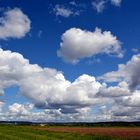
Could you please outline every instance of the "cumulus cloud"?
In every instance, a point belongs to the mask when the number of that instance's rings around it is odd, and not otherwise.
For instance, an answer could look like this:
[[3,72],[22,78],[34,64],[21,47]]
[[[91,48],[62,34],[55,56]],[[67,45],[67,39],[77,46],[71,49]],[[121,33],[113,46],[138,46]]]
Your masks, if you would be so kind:
[[118,57],[122,57],[123,55],[122,48],[121,50],[121,45],[119,40],[117,40],[117,37],[113,35],[112,34],[110,31],[106,31],[102,32],[102,30],[98,28],[96,28],[94,32],[89,31],[80,29],[78,28],[72,28],[68,30],[62,35],[62,41],[60,44],[60,48],[57,52],[57,54],[58,56],[63,58],[66,62],[72,63],[76,63],[81,59],[94,56],[98,54],[103,54],[103,53],[111,55],[117,55]]
[[[81,75],[72,82],[68,80],[66,80],[62,72],[55,69],[47,68],[43,68],[36,64],[30,64],[28,60],[24,58],[21,54],[15,52],[7,51],[0,49],[0,88],[2,91],[6,88],[15,85],[19,86],[19,93],[23,96],[27,98],[31,103],[23,103],[25,104],[16,103],[10,104],[9,107],[6,107],[6,102],[0,102],[0,116],[1,120],[15,120],[38,121],[102,121],[109,120],[107,121],[116,120],[139,120],[140,118],[139,108],[140,104],[140,90],[130,90],[128,81],[126,80],[119,82],[114,86],[109,86],[105,83],[98,82],[94,76],[90,76],[86,74]],[[139,56],[134,56],[135,61],[138,60]],[[121,106],[121,111],[117,108]],[[94,113],[94,110],[98,110],[98,112]]]
[[106,84],[100,88],[100,94],[96,94],[99,96],[106,97],[110,97],[110,98],[127,96],[131,95],[131,93],[128,87],[128,84],[127,83],[123,81],[124,82],[120,82],[117,86],[109,86],[108,88]]
[[36,110],[34,112],[33,104],[28,104],[30,103],[23,104],[15,103],[11,105],[5,110],[4,109],[0,110],[0,114],[1,120],[5,121],[9,120],[10,121],[35,121],[42,122],[40,121],[54,122],[71,121],[85,121],[85,120],[88,116],[91,109],[89,107],[85,107],[83,108],[77,109],[77,113],[72,114],[68,113],[65,113],[65,114],[61,112],[61,109],[52,109]]
[[133,121],[140,120],[140,111],[139,113],[140,99],[139,101],[140,97],[140,91],[136,90],[137,91],[131,92],[131,94],[124,96],[117,97],[113,98],[114,103],[113,104],[109,106],[109,108],[106,107],[104,110],[103,114],[106,113],[111,116],[112,119],[114,120],[129,121]]
[[[140,92],[139,88],[140,84],[140,77],[139,73],[140,69],[140,54],[136,55],[135,55],[125,64],[119,64],[118,69],[119,70],[115,71],[109,72],[98,78],[98,79],[102,80],[101,79],[107,82],[116,82],[119,84],[115,86],[111,86],[107,87],[106,83],[103,87],[101,87],[99,96],[110,98],[113,103],[110,108],[104,107],[107,109],[100,109],[105,111],[103,112],[109,114],[110,114],[111,118],[115,120],[117,120],[126,121],[124,120],[130,121],[139,120],[140,118],[139,105],[140,107]],[[121,107],[121,111],[120,109]]]
[[2,17],[0,17],[0,39],[17,38],[21,38],[25,36],[30,30],[31,26],[31,22],[27,15],[25,15],[19,8],[15,8],[13,9],[9,9],[6,11],[4,13]]
[[62,72],[49,68],[43,68],[37,65],[34,65],[30,64],[28,60],[24,58],[21,54],[9,51],[5,51],[1,49],[0,50],[0,85],[1,89],[3,89],[13,85],[16,85],[20,87],[20,94],[31,100],[35,105],[36,107],[41,108],[51,108],[49,109],[53,108],[57,109],[61,108],[62,112],[77,112],[77,109],[83,107],[96,104],[98,101],[99,103],[98,99],[94,98],[95,94],[97,94],[101,85],[99,82],[97,82],[93,76],[86,75],[84,74],[82,75],[73,82],[66,80]]
[[10,113],[13,114],[19,115],[23,114],[21,115],[26,115],[27,114],[31,112],[29,111],[33,109],[33,104],[25,104],[25,105],[17,103],[15,103],[11,105],[8,107]]
[[121,104],[131,107],[140,107],[140,91],[138,90],[134,91],[130,96],[126,96],[121,99]]
[[128,82],[129,84],[129,88],[132,90],[134,90],[136,87],[140,85],[140,77],[139,73],[140,69],[140,54],[136,54],[138,55],[134,55],[130,61],[129,61],[125,64],[119,64],[118,66],[118,70],[116,71],[109,72],[99,77],[98,79],[101,79],[107,82],[116,82],[121,81],[123,80]]

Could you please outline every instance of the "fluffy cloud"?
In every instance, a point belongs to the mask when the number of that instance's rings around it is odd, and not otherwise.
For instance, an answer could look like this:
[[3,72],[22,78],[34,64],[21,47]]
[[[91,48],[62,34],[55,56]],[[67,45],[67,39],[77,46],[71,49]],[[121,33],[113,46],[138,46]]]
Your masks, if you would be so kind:
[[50,109],[54,108],[57,109],[61,108],[61,111],[66,113],[73,112],[77,112],[77,109],[88,106],[96,104],[99,100],[93,97],[97,94],[101,85],[100,83],[96,81],[94,77],[87,75],[83,74],[73,82],[71,83],[70,81],[66,80],[62,73],[54,69],[48,68],[42,68],[39,66],[30,64],[28,60],[24,58],[21,54],[9,51],[3,51],[1,48],[0,53],[0,85],[1,89],[3,89],[13,85],[16,85],[20,87],[20,94],[31,100],[35,105],[36,107],[41,108],[46,108]]
[[121,99],[121,103],[127,106],[132,107],[140,107],[140,91],[138,90],[134,91],[130,96],[126,96]]
[[140,105],[140,91],[136,90],[138,91],[131,92],[131,94],[126,94],[126,96],[114,97],[110,99],[113,99],[113,103],[109,105],[110,104],[107,104],[101,108],[101,112],[102,114],[106,114],[111,117],[110,118],[111,120],[122,121],[133,121],[140,120],[140,113],[139,109]]
[[140,85],[140,73],[139,75],[140,67],[140,54],[136,55],[134,55],[130,61],[129,61],[125,64],[119,64],[118,66],[118,70],[116,71],[109,72],[98,78],[99,79],[105,80],[107,82],[116,82],[121,81],[123,80],[128,82],[129,83],[129,87],[132,91],[133,90]]
[[96,28],[94,32],[86,31],[87,30],[82,30],[78,28],[72,28],[68,30],[62,35],[62,41],[60,44],[61,49],[57,51],[58,56],[63,58],[66,62],[75,63],[77,63],[80,59],[94,56],[98,54],[103,54],[103,53],[111,55],[117,55],[118,57],[122,57],[123,55],[121,48],[120,42],[121,41],[117,40],[116,36],[112,35],[110,31],[106,31],[102,32],[101,29],[97,28]]
[[[139,109],[140,105],[140,92],[139,88],[140,84],[140,73],[139,75],[140,67],[140,54],[137,55],[135,55],[125,64],[121,64],[118,66],[118,70],[116,71],[109,72],[98,78],[98,79],[102,80],[101,79],[107,82],[118,82],[118,84],[117,86],[113,86],[107,87],[106,84],[102,87],[101,87],[99,96],[100,96],[111,99],[112,103],[109,108],[105,107],[105,109],[100,109],[105,111],[103,112],[109,114],[113,120],[118,120],[125,121],[125,120],[129,121],[140,120],[140,113]],[[121,107],[121,111],[120,109]]]
[[127,96],[131,95],[131,93],[128,87],[128,84],[127,83],[123,81],[124,82],[120,82],[117,86],[109,86],[108,88],[106,84],[100,88],[100,94],[96,94],[99,96],[112,98],[119,97]]
[[17,103],[15,103],[9,106],[9,111],[11,114],[22,115],[20,114],[25,115],[27,114],[31,112],[29,111],[33,109],[33,104],[27,104],[25,105]]
[[31,26],[31,22],[27,15],[26,15],[18,8],[13,8],[15,9],[10,9],[4,12],[3,16],[1,17],[0,18],[0,39],[17,38],[21,38],[25,36],[30,30]]
[[[129,84],[127,80],[121,81],[115,86],[109,86],[105,83],[101,84],[95,78],[95,77],[84,74],[80,76],[72,82],[66,80],[62,72],[49,68],[43,68],[35,64],[30,64],[28,60],[24,58],[21,54],[9,51],[5,51],[0,48],[0,88],[2,91],[6,88],[15,85],[19,86],[19,93],[23,96],[27,98],[31,103],[26,103],[24,104],[14,103],[8,106],[7,108],[6,103],[0,102],[0,116],[1,120],[15,120],[38,121],[102,121],[109,120],[107,121],[116,120],[139,120],[140,118],[139,105],[140,107],[140,91],[139,89],[133,91],[129,89]],[[140,57],[134,56],[136,60]],[[117,108],[121,106],[121,111]]]
[[65,113],[65,114],[61,112],[61,109],[49,109],[39,110],[34,111],[33,104],[28,104],[30,103],[24,104],[15,103],[11,105],[5,110],[0,108],[0,114],[1,120],[6,121],[8,120],[13,121],[43,121],[52,122],[72,121],[85,121],[85,120],[88,116],[91,109],[89,107],[85,107],[83,108],[77,109],[77,113],[69,114],[71,113]]

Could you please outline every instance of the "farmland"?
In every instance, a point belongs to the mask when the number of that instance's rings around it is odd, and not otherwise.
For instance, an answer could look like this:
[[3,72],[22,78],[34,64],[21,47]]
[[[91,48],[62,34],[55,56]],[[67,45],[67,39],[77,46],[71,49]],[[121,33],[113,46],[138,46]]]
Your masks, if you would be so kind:
[[33,126],[23,125],[0,125],[0,139],[3,140],[61,140],[59,139],[64,140],[139,140],[140,138],[140,127],[89,127],[69,126],[41,126],[37,125]]

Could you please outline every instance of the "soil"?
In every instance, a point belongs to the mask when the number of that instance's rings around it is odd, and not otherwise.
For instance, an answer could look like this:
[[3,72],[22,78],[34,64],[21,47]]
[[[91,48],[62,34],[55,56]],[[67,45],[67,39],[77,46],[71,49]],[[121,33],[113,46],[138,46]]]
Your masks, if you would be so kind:
[[113,127],[44,127],[40,128],[37,129],[39,129],[48,131],[59,132],[65,132],[76,133],[85,134],[99,136],[110,136],[114,137],[129,138],[135,138],[140,139],[140,128],[127,127],[123,128]]

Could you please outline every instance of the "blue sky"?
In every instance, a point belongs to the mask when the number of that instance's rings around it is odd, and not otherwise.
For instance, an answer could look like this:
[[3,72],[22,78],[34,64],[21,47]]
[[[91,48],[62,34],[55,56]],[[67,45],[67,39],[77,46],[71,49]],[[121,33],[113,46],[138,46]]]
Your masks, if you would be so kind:
[[[63,0],[59,1],[55,0],[35,0],[26,1],[24,0],[0,0],[0,44],[1,48],[0,57],[0,75],[1,79],[0,84],[1,98],[0,107],[0,120],[16,120],[45,121],[101,121],[120,120],[124,121],[139,120],[140,116],[139,108],[140,104],[140,93],[139,89],[140,79],[139,70],[140,58],[139,54],[140,34],[139,28],[140,22],[140,11],[139,6],[140,2],[137,0],[133,1],[125,0]],[[123,114],[118,108],[123,107]]]
[[[104,65],[105,64],[99,64],[88,65],[84,62],[83,62],[75,66],[63,63],[61,59],[57,57],[56,52],[58,50],[61,39],[61,35],[67,30],[73,27],[84,29],[91,31],[95,31],[95,27],[99,27],[103,30],[111,31],[122,43],[122,48],[127,50],[127,54],[124,59],[116,59],[106,56],[102,61],[102,63],[105,58],[107,65],[105,69],[110,70],[112,66],[113,68],[117,66],[117,63],[122,63],[125,58],[125,61],[129,59],[132,55],[131,48],[138,48],[139,42],[138,38],[140,33],[139,34],[138,28],[140,20],[139,19],[139,3],[137,0],[133,5],[127,1],[123,1],[120,7],[115,7],[107,3],[105,10],[101,13],[97,13],[95,9],[93,9],[90,0],[88,3],[83,1],[83,3],[86,7],[83,12],[81,12],[80,16],[77,16],[65,18],[60,16],[58,17],[54,14],[52,8],[57,4],[64,4],[69,8],[68,2],[64,1],[60,3],[49,1],[43,1],[40,5],[40,1],[32,2],[31,0],[29,5],[27,2],[20,1],[20,2],[17,1],[11,2],[7,0],[6,2],[1,1],[1,7],[7,8],[8,7],[12,8],[17,7],[21,8],[24,13],[27,14],[31,21],[31,29],[29,33],[24,38],[17,40],[13,39],[6,41],[2,41],[3,47],[5,49],[9,49],[13,51],[17,51],[30,60],[31,63],[36,63],[42,66],[52,67],[63,71],[66,75],[71,81],[71,77],[69,77],[69,69],[73,70],[75,75],[74,76],[74,80],[78,75],[80,70],[80,74],[85,73],[89,73],[93,74],[92,67],[95,65],[94,70],[94,74],[98,73],[100,68],[101,70]],[[128,38],[132,38],[135,37],[135,39],[128,42]],[[42,34],[39,39],[38,34],[41,30]],[[103,74],[103,73],[107,71],[103,71],[98,74]],[[114,66],[110,63],[114,62]],[[74,70],[78,68],[78,72]],[[100,65],[97,68],[96,65]],[[81,71],[82,68],[85,71]],[[76,2],[79,4],[79,1]],[[32,8],[29,6],[32,5]],[[134,7],[134,10],[131,9]],[[109,67],[109,69],[106,68]],[[60,24],[59,22],[60,19]]]

